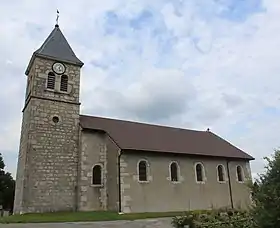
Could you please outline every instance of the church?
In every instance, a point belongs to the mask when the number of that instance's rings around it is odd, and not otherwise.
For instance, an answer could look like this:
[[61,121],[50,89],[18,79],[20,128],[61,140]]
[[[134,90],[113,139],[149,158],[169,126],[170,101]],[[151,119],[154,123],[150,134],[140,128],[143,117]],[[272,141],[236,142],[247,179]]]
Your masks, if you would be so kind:
[[14,214],[51,212],[60,211],[115,211],[121,213],[152,212],[163,212],[218,208],[248,208],[251,204],[250,192],[246,182],[251,180],[250,161],[255,159],[243,151],[209,130],[203,131],[190,130],[94,116],[88,116],[80,114],[80,72],[84,64],[75,54],[57,23],[53,30],[39,49],[34,52],[30,60],[25,73],[27,77],[26,92],[23,110],[21,133],[18,159],[14,208]]

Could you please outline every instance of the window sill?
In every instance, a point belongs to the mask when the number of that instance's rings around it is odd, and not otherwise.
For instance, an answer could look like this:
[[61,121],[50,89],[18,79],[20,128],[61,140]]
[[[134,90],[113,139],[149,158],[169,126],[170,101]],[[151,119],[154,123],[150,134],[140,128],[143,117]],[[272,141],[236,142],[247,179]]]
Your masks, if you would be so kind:
[[53,92],[54,93],[63,94],[67,95],[71,93],[67,91],[66,93],[66,91],[62,91],[54,89],[45,88],[45,91]]
[[180,184],[182,182],[180,181],[171,181],[172,184]]
[[196,181],[197,184],[205,184],[205,181]]
[[71,93],[67,91],[63,91],[59,90],[60,91],[54,91],[61,94],[69,94]]
[[149,181],[142,181],[138,180],[138,183],[143,184],[147,184],[151,182]]
[[105,186],[102,184],[92,184],[91,186],[95,188],[103,188]]
[[56,91],[54,89],[46,88],[45,87],[45,91],[54,92]]

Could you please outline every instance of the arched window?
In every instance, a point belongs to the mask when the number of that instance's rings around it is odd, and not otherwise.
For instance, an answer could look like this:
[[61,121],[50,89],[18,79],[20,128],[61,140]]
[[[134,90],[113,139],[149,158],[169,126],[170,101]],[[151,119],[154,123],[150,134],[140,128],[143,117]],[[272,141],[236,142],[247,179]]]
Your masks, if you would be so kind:
[[92,170],[92,184],[95,185],[101,185],[102,183],[102,169],[101,165],[95,165]]
[[139,181],[147,181],[147,162],[143,160],[139,162],[138,167],[138,175]]
[[223,165],[218,165],[217,169],[218,179],[219,182],[224,182],[225,180],[225,169]]
[[244,180],[244,175],[243,170],[241,166],[237,166],[237,171],[236,169],[237,173],[237,178],[239,182],[243,182]]
[[55,87],[55,74],[53,72],[49,72],[48,74],[47,83],[47,88],[50,89],[54,89]]
[[61,77],[60,90],[66,92],[67,92],[68,88],[68,76],[66,75],[62,75]]
[[171,180],[173,182],[177,182],[178,180],[178,166],[176,162],[172,162],[170,166],[170,170]]
[[195,167],[196,171],[196,178],[197,182],[203,182],[204,180],[204,169],[202,164],[200,163],[198,163],[198,165],[197,163]]

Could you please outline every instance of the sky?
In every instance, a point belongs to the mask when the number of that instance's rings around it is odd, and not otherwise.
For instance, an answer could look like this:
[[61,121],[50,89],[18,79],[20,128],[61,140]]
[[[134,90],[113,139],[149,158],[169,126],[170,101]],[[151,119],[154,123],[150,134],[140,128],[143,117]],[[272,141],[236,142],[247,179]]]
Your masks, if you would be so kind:
[[22,114],[27,79],[24,73],[32,54],[42,43],[54,28],[57,8],[60,12],[59,23],[60,27],[76,54],[85,64],[82,69],[81,84],[81,113],[84,114],[131,120],[199,130],[209,129],[256,158],[251,163],[253,177],[264,171],[264,156],[270,156],[280,145],[280,51],[280,7],[279,0],[180,0],[113,0],[91,1],[82,0],[76,1],[56,0],[16,0],[12,1],[0,0],[0,108],[0,151],[3,155],[7,170],[15,177],[19,144]]

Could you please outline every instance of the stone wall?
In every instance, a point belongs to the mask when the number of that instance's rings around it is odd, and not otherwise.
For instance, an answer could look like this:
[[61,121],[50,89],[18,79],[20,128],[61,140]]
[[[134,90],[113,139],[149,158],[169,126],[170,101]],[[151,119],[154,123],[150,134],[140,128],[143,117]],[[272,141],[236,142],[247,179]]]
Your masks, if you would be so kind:
[[30,118],[31,106],[28,106],[23,114],[22,121],[21,134],[19,150],[17,167],[16,182],[15,194],[14,207],[14,213],[18,214],[22,212],[23,196],[23,191],[25,179],[27,177],[26,172],[26,163],[27,153],[28,135],[30,124]]
[[118,157],[120,150],[119,148],[113,141],[109,136],[106,137],[107,153],[107,162],[108,160],[107,169],[107,176],[108,196],[108,207],[107,209],[111,211],[119,211],[119,195],[118,174],[119,173],[118,166]]
[[[47,73],[52,70],[51,67],[54,61],[39,58],[35,58],[34,62],[29,74],[28,86],[23,116],[23,126],[19,156],[19,164],[17,178],[17,185],[15,205],[15,213],[40,212],[66,210],[74,210],[77,205],[76,199],[77,181],[77,168],[79,132],[79,92],[80,68],[66,63],[66,74],[69,78],[68,92],[59,92],[60,76],[56,75],[56,85],[55,90],[50,90],[46,88]],[[58,123],[54,122],[52,117],[57,117]],[[29,126],[26,131],[25,126]]]
[[[225,170],[226,178],[224,182],[218,182],[217,175],[217,165],[222,164],[226,168],[227,164],[225,159],[193,158],[184,156],[161,155],[153,153],[131,153],[126,153],[121,156],[121,184],[122,212],[126,213],[133,212],[153,212],[176,211],[192,210],[207,209],[225,207],[231,207],[229,184],[229,180],[227,177],[227,170]],[[239,183],[236,176],[236,164],[242,165],[246,178],[251,178],[247,168],[248,164],[243,161],[231,161],[229,165],[234,207],[238,205],[242,202],[241,207],[245,207],[250,205],[250,194],[245,182]],[[148,161],[148,182],[138,182],[137,164],[142,159]],[[195,173],[195,163],[200,162],[204,165],[206,180],[202,183],[197,183]],[[176,161],[179,166],[179,180],[176,182],[171,182],[169,168],[171,161]]]
[[[241,163],[237,161],[231,161],[229,164],[229,169],[231,170],[230,174],[231,178],[232,194],[233,198],[233,203],[235,208],[247,208],[251,205],[252,201],[251,200],[251,196],[249,192],[249,190],[246,186],[246,181],[244,182],[239,182],[237,177],[236,170],[237,166]],[[251,171],[250,167],[249,162],[242,162],[241,164],[245,174],[247,180],[251,180]]]
[[[107,209],[107,153],[107,149],[105,141],[106,137],[105,133],[82,131],[81,134],[81,143],[80,166],[79,189],[79,210],[82,211],[105,210]],[[92,170],[95,165],[101,165],[102,169],[102,184],[97,186],[92,184]]]
[[[79,194],[79,210],[83,211],[106,210],[114,211],[118,211],[119,190],[118,187],[118,155],[119,149],[118,147],[107,134],[96,131],[91,131],[83,130],[81,133],[80,151],[81,151],[80,155]],[[102,169],[102,186],[92,185],[92,172],[94,165],[101,165]]]
[[80,85],[80,68],[74,65],[64,64],[66,67],[66,71],[65,73],[68,77],[68,88],[67,92],[60,91],[60,85],[61,75],[55,75],[55,81],[56,81],[54,90],[46,88],[47,84],[47,76],[49,72],[52,72],[52,66],[55,61],[39,58],[35,58],[33,65],[31,69],[30,74],[35,74],[30,76],[34,78],[30,83],[31,96],[37,96],[43,98],[62,101],[75,103],[79,103]]

